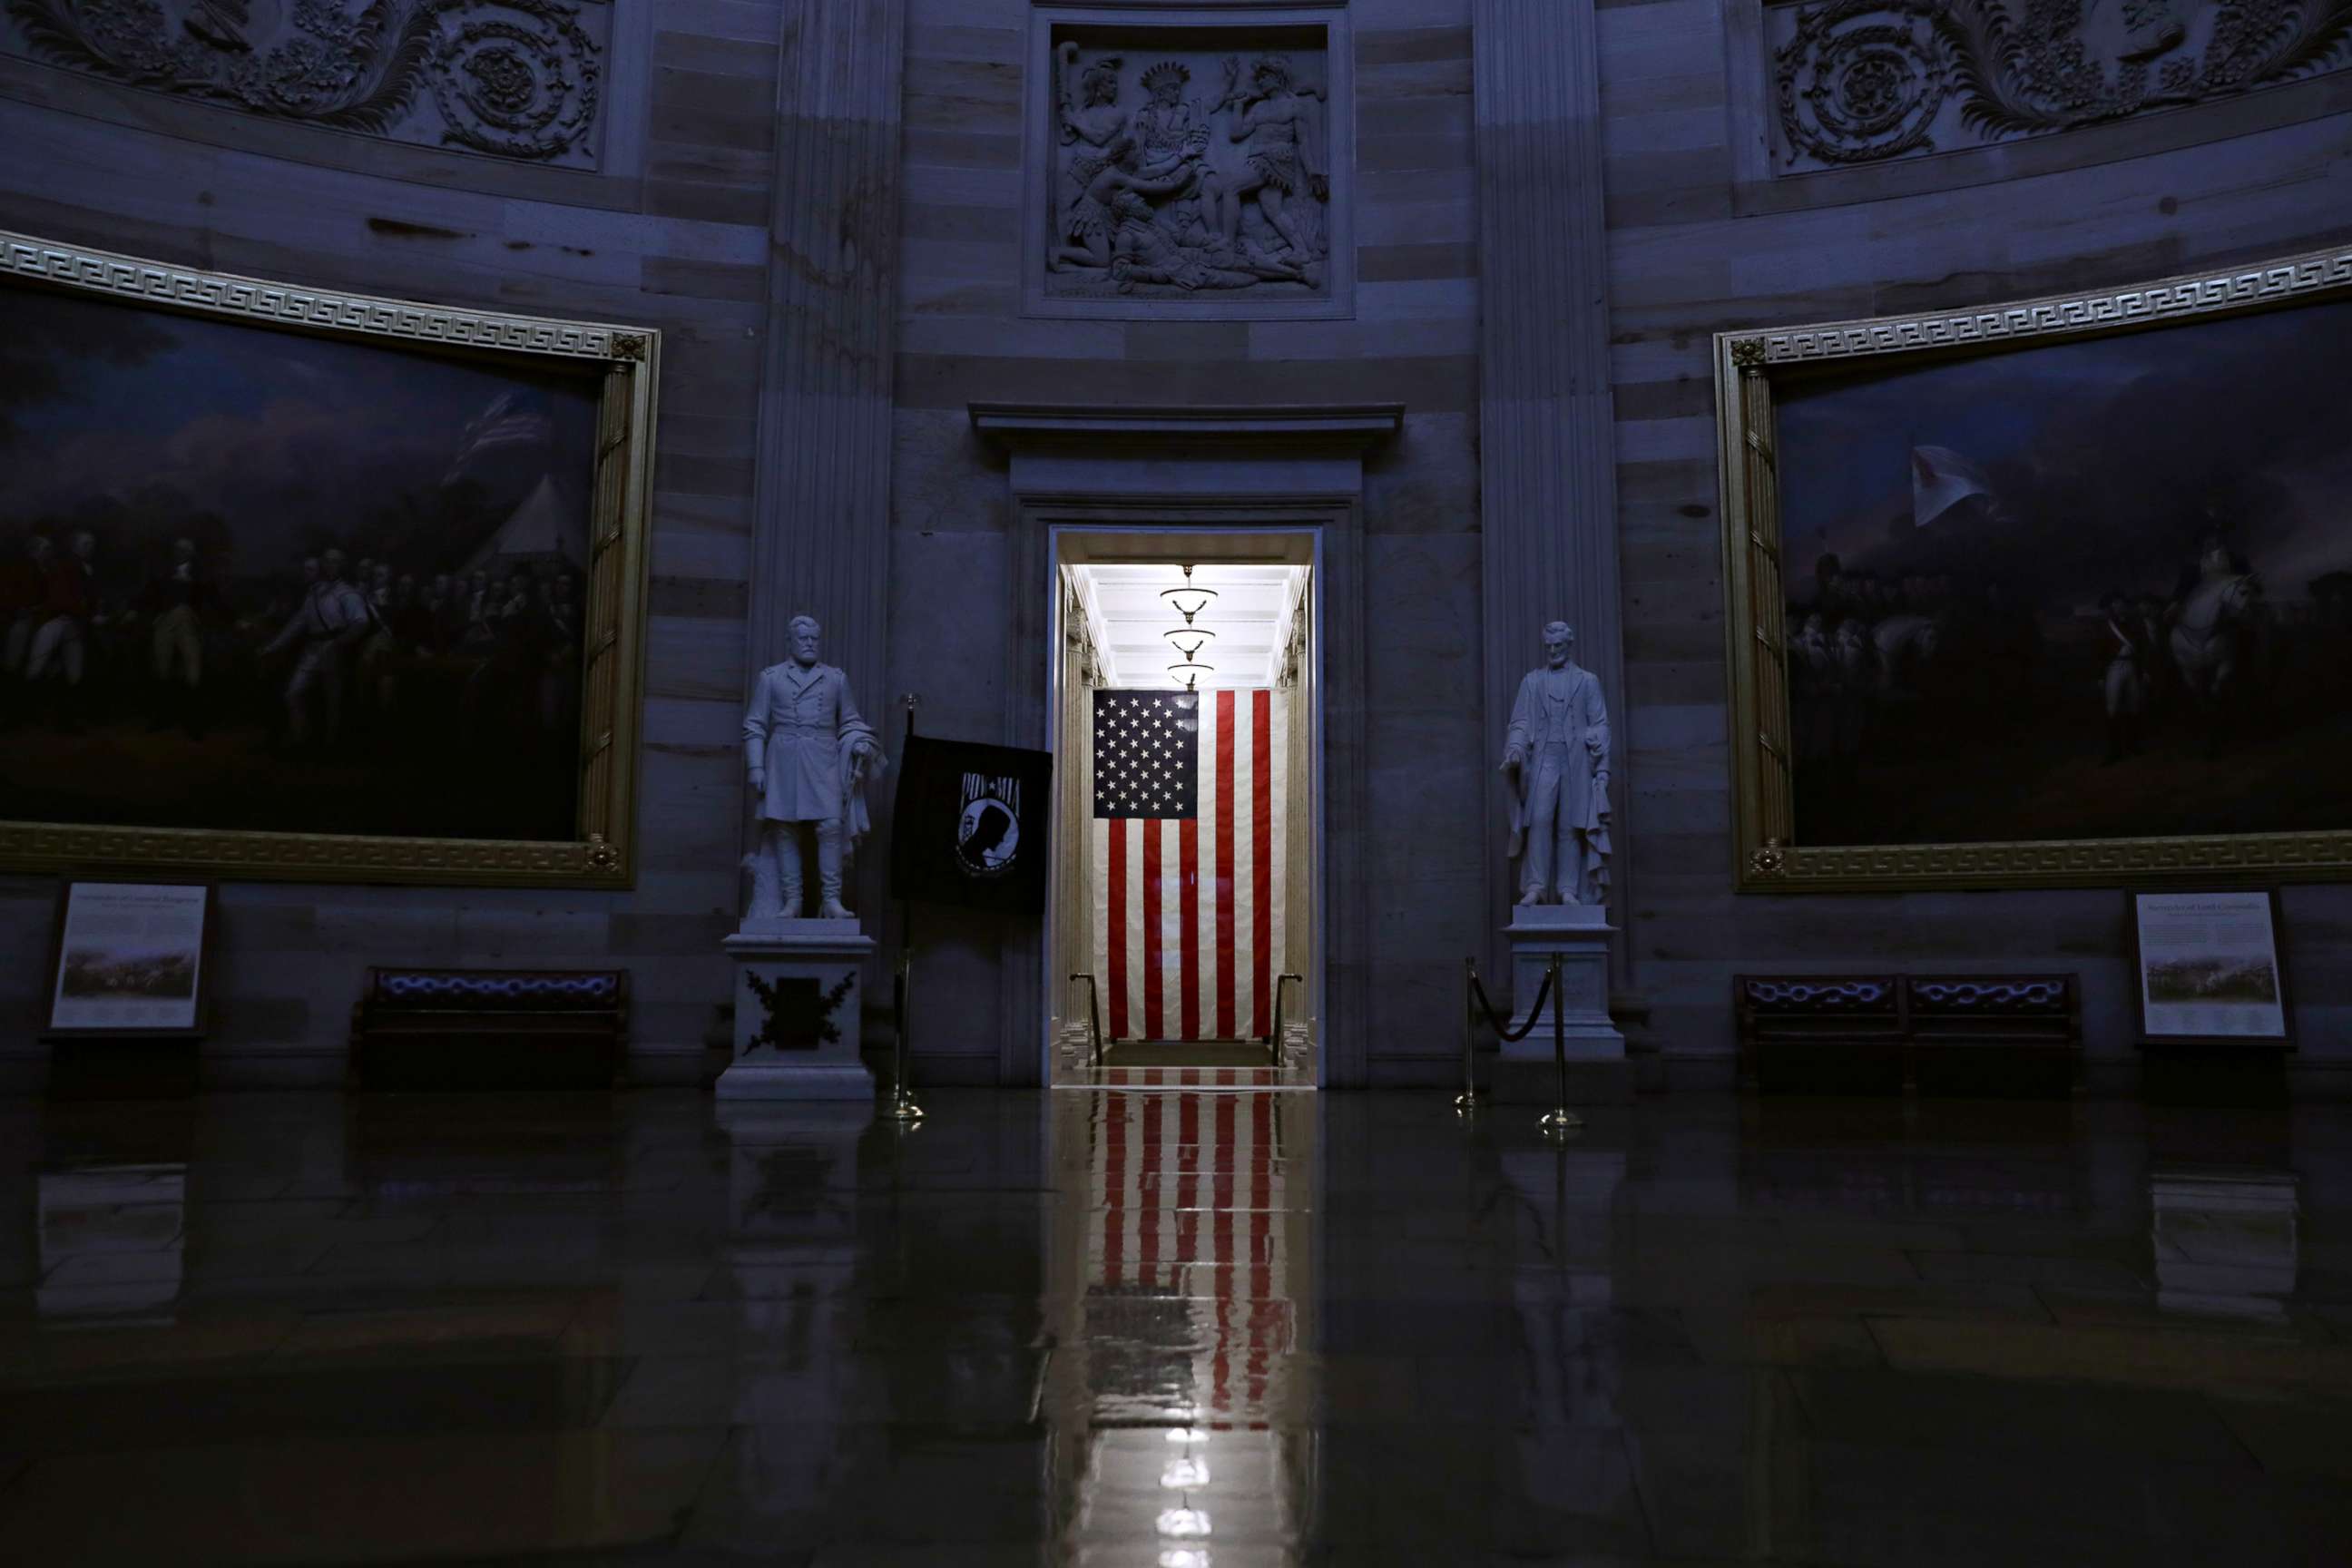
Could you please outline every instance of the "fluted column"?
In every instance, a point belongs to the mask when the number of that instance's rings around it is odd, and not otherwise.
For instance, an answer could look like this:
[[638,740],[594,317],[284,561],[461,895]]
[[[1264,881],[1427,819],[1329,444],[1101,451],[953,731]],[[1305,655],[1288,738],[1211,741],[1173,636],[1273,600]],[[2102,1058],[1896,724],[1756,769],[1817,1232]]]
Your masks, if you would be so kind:
[[904,0],[785,0],[776,104],[775,184],[771,221],[766,357],[761,398],[748,677],[785,656],[789,619],[805,609],[825,626],[824,660],[845,668],[868,718],[884,727],[896,751],[884,664],[899,197]]
[[[1601,678],[1613,726],[1612,921],[1628,921],[1630,759],[1623,690],[1600,110],[1593,0],[1475,0],[1475,101],[1480,217],[1482,532],[1486,741],[1497,759],[1517,679],[1540,659],[1539,630],[1548,620],[1562,616],[1577,628],[1576,659]],[[1499,780],[1488,797],[1489,903],[1498,927],[1513,895],[1504,854],[1506,802]]]

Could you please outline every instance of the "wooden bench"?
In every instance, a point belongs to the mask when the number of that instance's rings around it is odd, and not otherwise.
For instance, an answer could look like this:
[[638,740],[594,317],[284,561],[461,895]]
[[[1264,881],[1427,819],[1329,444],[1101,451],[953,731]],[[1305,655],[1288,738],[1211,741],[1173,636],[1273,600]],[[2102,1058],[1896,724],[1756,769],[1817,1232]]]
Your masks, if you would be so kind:
[[2011,975],[1881,974],[1735,975],[1734,987],[1741,1082],[1766,1092],[2000,1097],[2064,1097],[2078,1083],[2081,1041],[2079,982],[2072,973]]
[[377,1089],[601,1089],[615,1087],[622,1074],[626,1037],[628,975],[621,970],[557,971],[373,966],[352,1020],[352,1072],[360,1088]]
[[1739,975],[1733,977],[1741,1081],[1763,1092],[1900,1094],[1906,1080],[1903,992],[1897,976],[1885,974]]
[[1911,1080],[1921,1095],[1981,1098],[2064,1098],[2076,1090],[2079,1080],[2081,1029],[2077,975],[2067,973],[2000,976],[1922,975],[1906,977],[1905,1006],[1910,1035]]

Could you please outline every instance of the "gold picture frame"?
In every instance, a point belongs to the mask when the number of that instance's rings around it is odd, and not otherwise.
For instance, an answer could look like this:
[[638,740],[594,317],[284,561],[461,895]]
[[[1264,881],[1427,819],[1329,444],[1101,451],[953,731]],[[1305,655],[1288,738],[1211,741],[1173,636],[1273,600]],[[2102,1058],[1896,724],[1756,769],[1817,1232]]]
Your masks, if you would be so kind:
[[593,401],[593,431],[582,416],[582,450],[593,449],[583,488],[587,511],[586,561],[577,586],[579,738],[575,829],[571,837],[459,837],[0,821],[0,870],[28,873],[176,875],[224,879],[625,889],[634,884],[646,592],[660,335],[650,328],[512,315],[317,289],[174,265],[0,231],[0,287],[25,286],[156,311],[467,361],[478,367],[578,377]]
[[1904,368],[2352,298],[2352,247],[2338,247],[2173,278],[2136,288],[2038,299],[1991,307],[1715,334],[1714,346],[1727,654],[1735,888],[1743,893],[1836,892],[2339,879],[2352,876],[2352,830],[1967,842],[1860,844],[1798,842],[1787,620],[1775,393],[1811,373]]

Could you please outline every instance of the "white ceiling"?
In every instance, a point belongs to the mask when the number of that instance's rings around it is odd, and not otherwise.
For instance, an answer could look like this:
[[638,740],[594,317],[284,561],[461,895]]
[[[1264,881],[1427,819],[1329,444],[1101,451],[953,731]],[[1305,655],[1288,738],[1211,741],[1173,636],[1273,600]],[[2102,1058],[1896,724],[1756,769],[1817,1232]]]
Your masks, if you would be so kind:
[[[1208,564],[1194,567],[1192,584],[1215,590],[1218,596],[1195,616],[1192,626],[1216,633],[1199,656],[1215,670],[1199,679],[1202,689],[1272,686],[1276,680],[1279,656],[1300,591],[1306,568],[1293,564]],[[1185,626],[1182,616],[1160,596],[1162,590],[1182,586],[1185,580],[1180,564],[1092,563],[1069,567],[1089,610],[1112,685],[1129,688],[1164,688],[1182,684],[1166,668],[1181,658],[1164,632]]]

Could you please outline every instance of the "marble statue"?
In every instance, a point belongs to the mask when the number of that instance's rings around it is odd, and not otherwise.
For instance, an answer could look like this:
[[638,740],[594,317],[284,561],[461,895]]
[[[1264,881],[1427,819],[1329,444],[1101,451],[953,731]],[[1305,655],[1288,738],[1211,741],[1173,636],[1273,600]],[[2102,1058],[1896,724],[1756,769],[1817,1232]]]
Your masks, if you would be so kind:
[[[1161,58],[1131,74],[1128,57],[1064,42],[1055,49],[1055,125],[1060,161],[1045,265],[1062,290],[1179,298],[1205,290],[1251,290],[1276,285],[1309,294],[1323,288],[1328,254],[1329,191],[1326,91],[1304,79],[1320,58],[1299,65],[1283,53],[1223,57],[1223,95],[1210,108],[1192,93],[1197,71],[1184,58]],[[1128,86],[1139,89],[1141,103],[1130,110]]]
[[742,725],[749,783],[755,797],[760,840],[751,856],[752,889],[750,919],[799,918],[803,909],[802,825],[810,825],[815,843],[821,919],[855,919],[842,900],[844,852],[864,836],[871,823],[863,791],[866,778],[884,762],[876,730],[857,714],[844,671],[818,661],[821,628],[814,617],[802,614],[790,623],[791,659],[762,669]]
[[1520,860],[1520,905],[1605,903],[1610,847],[1610,728],[1599,679],[1571,660],[1575,631],[1556,620],[1542,630],[1545,667],[1527,673],[1519,687],[1509,721],[1502,770],[1509,779],[1513,798],[1509,854]]

